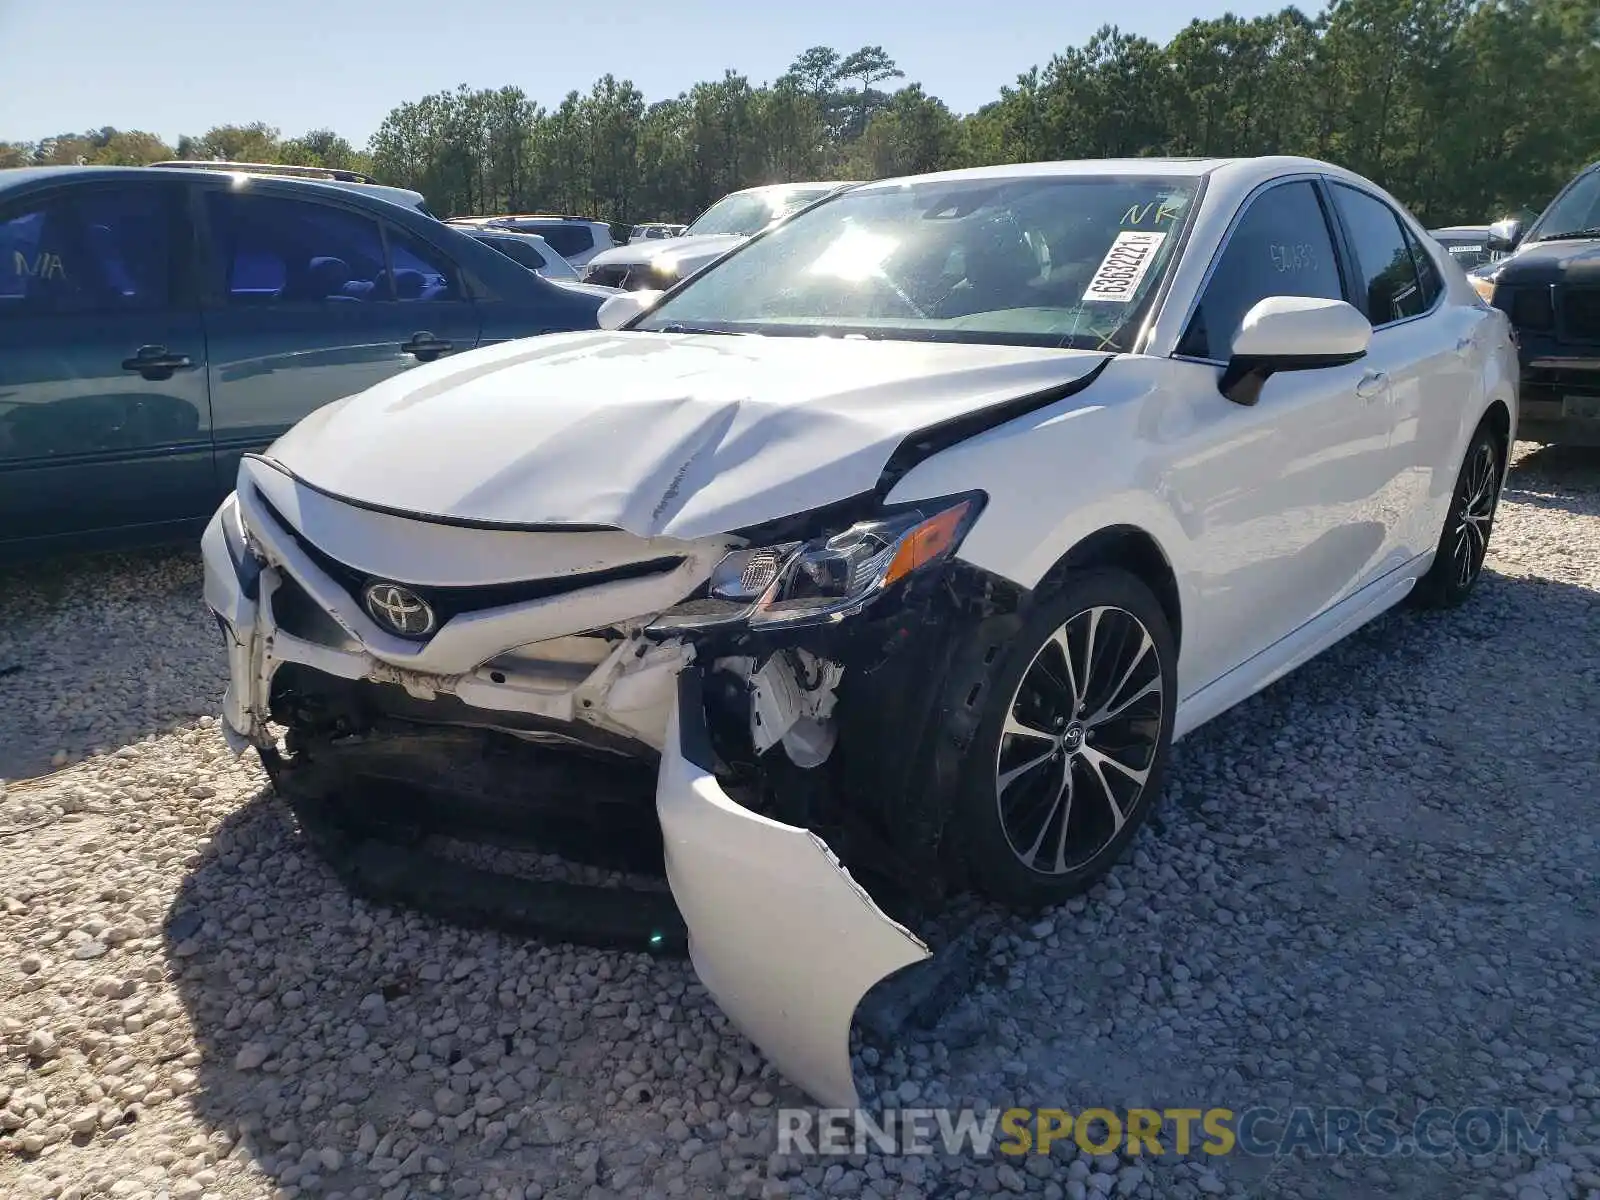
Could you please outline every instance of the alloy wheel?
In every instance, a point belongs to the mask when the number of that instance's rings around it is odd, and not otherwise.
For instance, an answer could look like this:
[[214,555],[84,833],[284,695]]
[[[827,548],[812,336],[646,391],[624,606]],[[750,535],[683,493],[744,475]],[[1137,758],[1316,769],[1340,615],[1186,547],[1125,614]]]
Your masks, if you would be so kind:
[[1093,606],[1071,617],[1041,645],[1023,675],[1008,707],[996,759],[995,792],[1001,827],[1013,853],[1027,868],[1045,875],[1061,875],[1087,864],[1115,838],[1137,809],[1155,763],[1166,705],[1162,665],[1154,638],[1136,615],[1118,606]]
[[1463,477],[1458,520],[1453,531],[1452,564],[1456,585],[1463,590],[1472,583],[1481,570],[1486,554],[1488,540],[1498,501],[1498,481],[1495,447],[1485,439],[1477,445]]

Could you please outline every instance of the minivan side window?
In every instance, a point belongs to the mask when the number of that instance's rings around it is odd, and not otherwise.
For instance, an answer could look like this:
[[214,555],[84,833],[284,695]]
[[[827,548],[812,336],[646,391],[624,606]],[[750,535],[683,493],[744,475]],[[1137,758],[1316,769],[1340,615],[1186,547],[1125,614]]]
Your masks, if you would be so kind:
[[1328,222],[1314,185],[1305,179],[1278,184],[1256,195],[1234,228],[1177,350],[1180,355],[1222,362],[1230,359],[1232,343],[1246,314],[1261,300],[1274,296],[1344,299],[1341,278]]
[[575,224],[554,224],[540,227],[536,230],[557,253],[567,258],[584,253],[594,247],[595,239],[592,230],[586,226]]
[[0,318],[64,313],[97,314],[162,310],[169,306],[173,290],[173,250],[171,194],[167,188],[131,185],[116,187],[78,188],[0,214]]
[[1365,192],[1339,183],[1332,183],[1335,202],[1349,234],[1357,261],[1358,295],[1364,298],[1365,312],[1374,328],[1424,313],[1431,304],[1419,280],[1416,263],[1399,217],[1389,205]]
[[274,195],[212,191],[205,196],[214,262],[220,267],[225,300],[229,306],[274,306],[286,304],[352,304],[390,298],[383,243],[377,220],[341,207]]

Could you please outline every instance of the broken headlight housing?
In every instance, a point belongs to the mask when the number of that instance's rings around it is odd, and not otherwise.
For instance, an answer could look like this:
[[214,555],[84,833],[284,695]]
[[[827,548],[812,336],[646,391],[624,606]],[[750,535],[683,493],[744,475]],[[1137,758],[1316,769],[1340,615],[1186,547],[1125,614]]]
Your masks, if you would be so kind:
[[708,585],[711,600],[749,605],[740,617],[754,627],[839,620],[853,615],[897,583],[952,556],[982,510],[984,497],[979,493],[903,507],[830,536],[809,541],[743,549],[726,555],[713,571]]

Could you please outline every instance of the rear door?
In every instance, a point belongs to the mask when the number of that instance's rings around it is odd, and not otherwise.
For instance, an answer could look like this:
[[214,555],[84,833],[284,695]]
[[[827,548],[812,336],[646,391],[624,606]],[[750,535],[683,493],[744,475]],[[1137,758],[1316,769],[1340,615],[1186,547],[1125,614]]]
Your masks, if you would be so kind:
[[48,545],[48,539],[159,537],[181,531],[182,523],[209,514],[214,494],[204,331],[191,283],[192,239],[184,219],[183,188],[152,173],[149,180],[100,183],[82,179],[0,204],[0,543]]
[[449,258],[378,215],[379,207],[280,190],[201,185],[196,203],[208,253],[205,319],[209,347],[219,491],[231,490],[241,454],[261,450],[315,408],[373,385],[419,363],[475,346],[479,320],[458,268]]
[[1374,575],[1396,568],[1436,547],[1445,516],[1445,506],[1456,479],[1456,455],[1464,414],[1480,412],[1482,388],[1477,372],[1474,339],[1481,318],[1477,310],[1443,304],[1443,285],[1436,268],[1393,207],[1376,195],[1342,182],[1330,181],[1329,187],[1355,269],[1354,301],[1375,328],[1366,361],[1367,370],[1383,374],[1386,381],[1380,408],[1387,418],[1390,478],[1379,503],[1388,535],[1383,555],[1374,566]]

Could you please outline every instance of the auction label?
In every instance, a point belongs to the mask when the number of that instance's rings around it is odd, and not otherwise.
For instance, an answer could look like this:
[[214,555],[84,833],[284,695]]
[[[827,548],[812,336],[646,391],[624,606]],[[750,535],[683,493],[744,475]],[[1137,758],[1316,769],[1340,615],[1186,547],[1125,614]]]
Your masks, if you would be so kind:
[[1083,296],[1083,302],[1127,303],[1132,299],[1168,233],[1164,232],[1125,230],[1117,234],[1104,259],[1093,275]]

